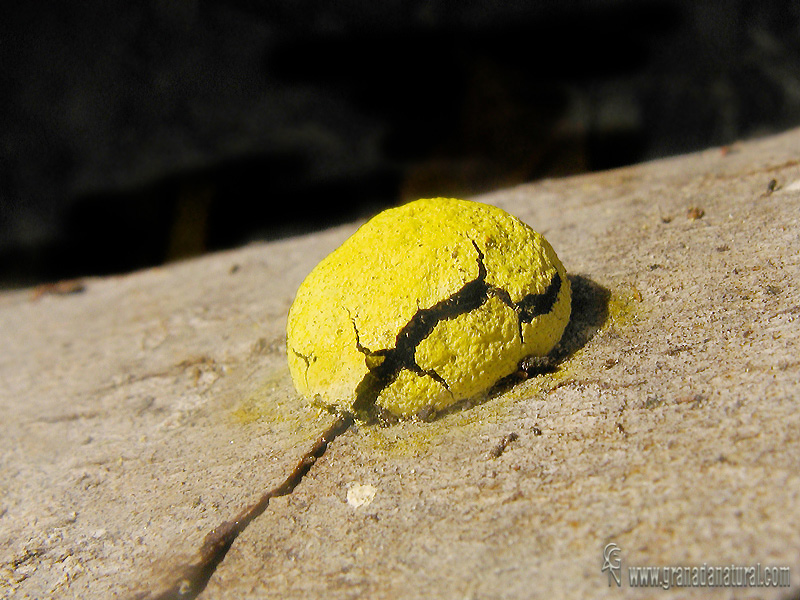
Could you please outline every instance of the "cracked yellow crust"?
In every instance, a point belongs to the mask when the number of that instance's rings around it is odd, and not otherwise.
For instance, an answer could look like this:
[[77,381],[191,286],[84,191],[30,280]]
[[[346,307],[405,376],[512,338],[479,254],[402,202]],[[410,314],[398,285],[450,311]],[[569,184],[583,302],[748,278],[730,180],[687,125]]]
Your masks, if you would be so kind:
[[301,285],[289,313],[287,329],[288,364],[298,392],[340,410],[359,413],[379,407],[404,418],[430,408],[438,410],[486,391],[501,378],[515,371],[520,360],[528,355],[546,355],[559,340],[570,316],[570,288],[565,269],[546,240],[517,218],[496,207],[463,200],[438,198],[421,200],[381,212],[318,264]]

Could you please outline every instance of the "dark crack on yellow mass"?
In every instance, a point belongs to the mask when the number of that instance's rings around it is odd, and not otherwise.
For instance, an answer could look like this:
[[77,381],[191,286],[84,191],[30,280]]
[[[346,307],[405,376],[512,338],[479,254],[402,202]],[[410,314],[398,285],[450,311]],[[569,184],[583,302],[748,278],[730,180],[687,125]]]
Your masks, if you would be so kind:
[[306,385],[308,382],[308,371],[312,362],[315,360],[311,356],[307,356],[299,352],[293,348],[289,349],[299,358],[303,360],[305,364],[304,377],[306,380]]
[[394,348],[372,351],[361,344],[354,318],[352,323],[356,331],[356,342],[358,350],[364,355],[368,371],[356,389],[356,399],[352,407],[355,416],[367,421],[373,421],[376,415],[375,405],[380,393],[394,381],[403,369],[431,377],[449,390],[451,386],[434,370],[425,370],[417,364],[415,356],[417,347],[434,329],[439,322],[457,317],[479,308],[491,297],[496,297],[515,311],[519,322],[519,334],[522,341],[522,323],[529,323],[538,316],[551,311],[558,297],[561,287],[561,279],[557,271],[543,294],[528,294],[517,303],[513,302],[507,290],[486,284],[487,271],[484,262],[484,254],[476,243],[471,241],[477,253],[478,273],[476,278],[468,282],[458,291],[427,309],[420,309],[398,333]]

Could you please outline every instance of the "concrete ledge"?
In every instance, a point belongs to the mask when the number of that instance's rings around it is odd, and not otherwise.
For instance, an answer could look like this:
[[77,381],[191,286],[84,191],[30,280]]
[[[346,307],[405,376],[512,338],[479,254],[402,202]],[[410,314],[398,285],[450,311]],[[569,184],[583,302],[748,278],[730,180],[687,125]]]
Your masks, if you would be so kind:
[[[775,137],[603,173],[540,182],[483,196],[545,233],[581,291],[559,371],[504,387],[484,400],[428,423],[406,422],[386,428],[355,425],[334,441],[291,494],[273,500],[234,543],[200,598],[422,598],[640,597],[649,593],[629,588],[625,567],[621,591],[600,571],[605,544],[618,544],[624,566],[789,566],[792,588],[699,590],[696,597],[797,597],[800,586],[800,426],[800,284],[800,129]],[[284,362],[283,327],[294,292],[307,271],[354,230],[355,225],[300,238],[259,245],[121,277],[87,280],[71,294],[16,292],[0,295],[0,411],[0,592],[5,598],[158,597],[193,562],[207,534],[281,482],[335,417],[309,407],[295,394]]]

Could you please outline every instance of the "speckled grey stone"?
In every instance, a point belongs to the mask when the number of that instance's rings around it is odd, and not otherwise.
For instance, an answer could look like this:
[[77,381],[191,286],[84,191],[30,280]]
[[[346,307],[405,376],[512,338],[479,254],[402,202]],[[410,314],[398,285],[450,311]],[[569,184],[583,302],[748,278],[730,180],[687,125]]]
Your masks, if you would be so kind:
[[[429,423],[407,422],[387,427],[357,425],[336,439],[291,495],[274,499],[233,545],[200,598],[424,598],[735,597],[786,598],[800,590],[800,351],[800,129],[775,137],[603,173],[535,183],[478,198],[508,210],[547,236],[574,279],[574,316],[558,371],[518,383]],[[283,328],[293,292],[313,265],[355,229],[349,226],[311,236],[256,246],[123,277],[89,280],[81,294],[32,298],[26,291],[0,295],[0,411],[0,592],[10,597],[152,597],[173,583],[180,566],[193,561],[205,535],[281,481],[333,417],[307,407],[293,391],[283,356]],[[792,589],[635,590],[627,582],[627,566],[755,565],[791,567]],[[603,547],[612,541],[621,548],[623,588],[618,590],[601,570]]]

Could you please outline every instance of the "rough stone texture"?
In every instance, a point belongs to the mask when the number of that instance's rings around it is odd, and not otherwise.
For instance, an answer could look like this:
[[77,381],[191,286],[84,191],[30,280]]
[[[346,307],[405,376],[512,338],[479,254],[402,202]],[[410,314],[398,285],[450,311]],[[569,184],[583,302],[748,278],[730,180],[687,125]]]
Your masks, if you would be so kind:
[[[547,236],[572,276],[576,299],[559,371],[503,387],[485,399],[427,422],[353,427],[333,442],[292,495],[275,499],[236,541],[200,598],[440,598],[710,597],[797,597],[800,586],[800,441],[798,323],[800,308],[800,129],[776,137],[618,170],[518,187],[480,198],[509,210]],[[4,417],[0,441],[0,592],[12,598],[152,596],[170,584],[210,531],[281,480],[332,418],[307,407],[293,392],[282,353],[284,319],[296,287],[313,265],[354,230],[351,226],[303,238],[261,245],[129,276],[87,281],[84,292],[66,296],[0,295],[0,406]],[[718,589],[670,593],[639,590],[611,587],[601,568],[603,547],[611,541],[621,546],[623,565],[770,565],[791,567],[791,589]],[[688,218],[691,208],[703,209],[701,218]]]
[[[234,515],[265,489],[281,481],[332,417],[308,408],[295,394],[285,374],[284,324],[292,293],[305,275],[305,261],[322,258],[300,240],[240,251],[122,277],[86,281],[84,292],[63,296],[17,293],[0,295],[0,409],[3,419],[0,447],[0,597],[114,597],[168,584],[179,566],[191,560],[207,532]],[[260,406],[257,423],[253,405]]]

